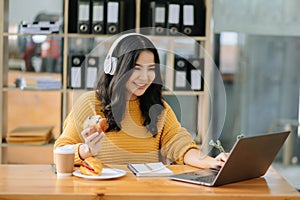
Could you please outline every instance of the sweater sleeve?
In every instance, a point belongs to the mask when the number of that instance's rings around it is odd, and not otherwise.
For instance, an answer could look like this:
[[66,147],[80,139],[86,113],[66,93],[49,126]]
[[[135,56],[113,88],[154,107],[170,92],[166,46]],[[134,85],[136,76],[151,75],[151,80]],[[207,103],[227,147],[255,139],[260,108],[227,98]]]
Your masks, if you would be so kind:
[[54,149],[59,146],[63,146],[69,144],[74,145],[75,153],[76,151],[74,160],[75,164],[81,164],[81,160],[82,161],[79,156],[78,149],[79,145],[83,143],[84,142],[83,139],[80,134],[81,134],[81,130],[78,130],[76,123],[74,119],[74,115],[72,111],[71,111],[66,119],[64,123],[63,130],[63,131],[59,138],[55,141],[54,148]]
[[81,133],[84,127],[83,126],[84,121],[86,120],[88,116],[94,115],[96,114],[95,107],[97,104],[95,97],[94,92],[87,92],[78,98],[71,111],[65,120],[63,126],[63,132],[55,142],[54,147],[54,149],[59,146],[63,146],[69,144],[74,145],[74,148],[76,152],[75,155],[75,164],[81,164],[82,161],[79,155],[78,151],[79,145],[83,143],[84,141],[83,136],[82,138]]
[[171,108],[166,102],[165,104],[165,111],[166,113],[165,117],[165,121],[161,137],[161,152],[162,156],[168,159],[173,163],[178,164],[184,164],[184,156],[187,151],[193,148],[198,149],[199,149],[199,146],[197,146],[193,139],[191,135],[185,128],[181,127],[181,125],[177,119],[175,114]]

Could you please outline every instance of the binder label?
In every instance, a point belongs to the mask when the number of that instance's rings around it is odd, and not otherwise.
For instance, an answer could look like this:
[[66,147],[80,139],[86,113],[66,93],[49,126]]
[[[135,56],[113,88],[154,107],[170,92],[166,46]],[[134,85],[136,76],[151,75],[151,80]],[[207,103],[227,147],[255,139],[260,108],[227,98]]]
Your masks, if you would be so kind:
[[117,2],[108,2],[107,5],[107,22],[110,23],[118,23],[118,17],[119,3]]
[[183,8],[183,24],[186,25],[193,26],[194,24],[194,6],[192,5],[184,5]]
[[179,88],[186,87],[186,72],[184,71],[176,71],[176,76],[175,74],[176,79],[175,82],[175,86]]
[[98,21],[102,22],[103,21],[104,7],[103,5],[97,5],[93,6],[93,21]]
[[160,23],[165,23],[165,8],[163,7],[156,7],[155,10],[155,22]]
[[192,71],[191,69],[191,89],[196,90],[200,90],[201,88],[201,70],[197,69],[193,69]]
[[89,67],[87,68],[86,83],[86,87],[89,88],[93,88],[95,84],[97,77],[97,68],[95,67]]
[[88,21],[89,19],[89,5],[85,4],[81,4],[80,6],[79,4],[79,15],[78,17],[80,21]]
[[82,87],[81,86],[81,68],[79,67],[72,67],[71,70],[71,87],[78,88]]
[[170,4],[169,7],[168,18],[168,22],[172,24],[179,24],[179,22],[180,8],[179,4]]

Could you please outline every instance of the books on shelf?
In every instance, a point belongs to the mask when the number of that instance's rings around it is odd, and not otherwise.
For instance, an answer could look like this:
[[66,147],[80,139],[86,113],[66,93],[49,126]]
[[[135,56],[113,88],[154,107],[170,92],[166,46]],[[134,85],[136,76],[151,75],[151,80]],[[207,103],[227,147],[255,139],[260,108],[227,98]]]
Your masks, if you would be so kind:
[[22,78],[17,78],[15,82],[16,83],[16,87],[19,87],[20,89],[24,89],[41,90],[51,90],[60,89],[62,85],[61,80],[50,77],[20,77]]
[[53,136],[52,131],[54,127],[52,126],[20,126],[16,128],[9,132],[6,138],[7,143],[12,144],[33,144],[38,145],[47,144],[49,143]]
[[131,164],[131,163],[127,165],[128,169],[137,176],[141,177],[145,176],[143,177],[163,176],[168,176],[173,175],[173,172],[168,168],[161,162],[154,162],[156,163],[151,163],[135,164]]
[[21,34],[49,34],[58,33],[60,32],[61,24],[60,22],[52,21],[38,21],[40,22],[35,21],[32,23],[28,23],[22,22],[19,29]]

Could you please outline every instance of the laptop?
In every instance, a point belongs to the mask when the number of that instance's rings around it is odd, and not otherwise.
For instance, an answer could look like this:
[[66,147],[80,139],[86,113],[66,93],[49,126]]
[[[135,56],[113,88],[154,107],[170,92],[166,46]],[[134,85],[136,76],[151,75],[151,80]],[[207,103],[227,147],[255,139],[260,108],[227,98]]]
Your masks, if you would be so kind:
[[210,169],[203,169],[192,172],[185,173],[169,176],[168,178],[173,180],[209,186],[218,186],[259,177],[263,176],[266,172],[272,163],[274,159],[291,131],[281,131],[283,132],[270,133],[262,135],[240,138],[242,139],[237,140],[231,151],[227,160],[223,166],[220,170]]

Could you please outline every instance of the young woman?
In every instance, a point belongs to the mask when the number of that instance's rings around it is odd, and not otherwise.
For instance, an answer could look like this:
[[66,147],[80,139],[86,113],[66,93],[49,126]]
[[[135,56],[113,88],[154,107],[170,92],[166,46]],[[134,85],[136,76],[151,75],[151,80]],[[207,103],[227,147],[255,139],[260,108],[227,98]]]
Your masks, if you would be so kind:
[[[176,164],[186,164],[202,168],[218,168],[223,165],[227,155],[223,153],[214,158],[209,156],[202,156],[200,149],[194,142],[191,136],[186,129],[181,126],[171,108],[162,98],[162,83],[159,66],[160,62],[157,50],[149,38],[143,35],[135,33],[131,33],[122,36],[113,43],[104,62],[104,72],[97,85],[96,91],[90,91],[83,94],[76,102],[64,123],[64,129],[62,134],[56,141],[54,147],[72,144],[76,150],[75,163],[79,164],[86,158],[90,156],[97,156],[104,164],[121,164],[166,161]],[[87,117],[96,115],[99,115],[108,120],[109,128],[103,133],[102,131],[89,134],[91,129],[83,125]]]

